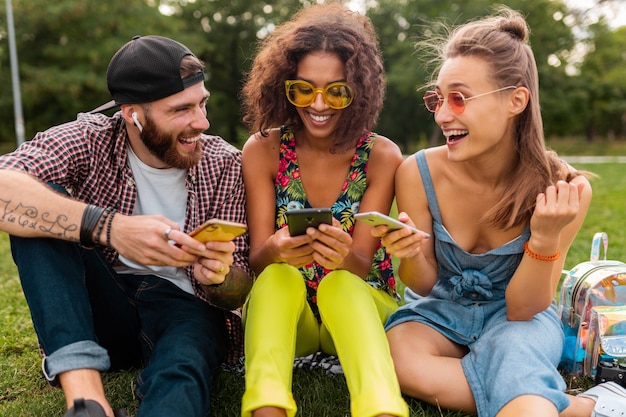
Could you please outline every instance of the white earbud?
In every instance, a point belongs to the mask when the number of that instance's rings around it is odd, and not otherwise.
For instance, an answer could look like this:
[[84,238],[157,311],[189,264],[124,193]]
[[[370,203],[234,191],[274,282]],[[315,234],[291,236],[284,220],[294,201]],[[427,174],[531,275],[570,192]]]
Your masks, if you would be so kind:
[[143,128],[140,122],[138,120],[136,111],[131,114],[132,119],[134,120],[134,123],[138,128],[141,133],[143,130]]

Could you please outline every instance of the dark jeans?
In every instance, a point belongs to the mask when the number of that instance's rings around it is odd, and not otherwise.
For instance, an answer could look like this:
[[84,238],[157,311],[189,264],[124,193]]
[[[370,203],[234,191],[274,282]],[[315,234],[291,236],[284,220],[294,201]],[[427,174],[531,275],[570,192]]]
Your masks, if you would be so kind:
[[11,236],[11,247],[39,341],[44,354],[44,371],[50,380],[62,372],[74,369],[90,368],[102,371],[144,366],[138,378],[137,393],[141,401],[138,416],[207,417],[210,413],[210,391],[214,375],[226,351],[226,332],[222,312],[182,290],[167,280],[151,275],[117,274],[108,263],[100,250],[86,250],[77,244],[55,239],[23,238]]

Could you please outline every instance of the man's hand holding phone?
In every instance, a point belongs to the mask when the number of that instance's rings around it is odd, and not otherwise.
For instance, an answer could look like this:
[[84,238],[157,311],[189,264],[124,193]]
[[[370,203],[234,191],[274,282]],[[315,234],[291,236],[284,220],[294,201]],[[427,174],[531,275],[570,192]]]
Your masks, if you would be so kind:
[[194,273],[195,278],[203,284],[208,285],[220,284],[228,273],[233,262],[233,254],[235,246],[232,240],[246,232],[248,227],[244,224],[226,221],[218,219],[210,219],[197,228],[190,232],[189,236],[204,244],[205,250],[199,256],[195,264]]
[[231,241],[235,238],[243,234],[247,231],[247,225],[240,223],[226,221],[218,219],[211,219],[206,222],[188,234],[188,235],[203,243],[211,241]]
[[230,310],[240,307],[245,300],[251,288],[253,281],[249,275],[240,268],[231,268],[234,258],[235,244],[231,241],[246,232],[248,227],[244,224],[215,219],[211,219],[188,234],[205,245],[207,251],[199,257],[194,265],[194,277],[204,286],[205,294],[209,303],[223,309]]

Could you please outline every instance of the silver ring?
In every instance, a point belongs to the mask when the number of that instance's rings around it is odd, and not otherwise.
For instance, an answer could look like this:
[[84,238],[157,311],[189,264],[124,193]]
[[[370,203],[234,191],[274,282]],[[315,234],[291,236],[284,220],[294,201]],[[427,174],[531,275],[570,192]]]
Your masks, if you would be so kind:
[[169,241],[170,239],[169,240],[169,235],[172,231],[173,229],[170,227],[169,227],[165,230],[164,235],[166,240]]

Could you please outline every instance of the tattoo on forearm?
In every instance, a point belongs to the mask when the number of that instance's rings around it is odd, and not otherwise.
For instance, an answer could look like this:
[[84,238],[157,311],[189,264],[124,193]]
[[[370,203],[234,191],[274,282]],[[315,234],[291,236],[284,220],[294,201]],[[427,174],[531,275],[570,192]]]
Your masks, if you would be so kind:
[[38,230],[56,238],[63,238],[74,241],[78,240],[72,236],[72,232],[75,232],[79,226],[70,222],[67,216],[63,214],[54,215],[48,212],[40,212],[35,206],[25,206],[20,203],[16,205],[12,205],[12,201],[0,199],[0,222],[7,223],[11,223],[19,226],[24,229],[29,229]]

